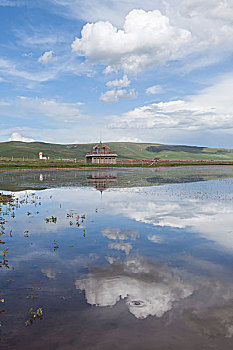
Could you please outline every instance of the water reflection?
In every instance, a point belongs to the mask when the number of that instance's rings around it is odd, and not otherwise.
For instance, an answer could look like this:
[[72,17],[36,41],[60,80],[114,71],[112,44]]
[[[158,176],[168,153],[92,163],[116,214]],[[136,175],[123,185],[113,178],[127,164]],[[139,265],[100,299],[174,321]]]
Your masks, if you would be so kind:
[[75,281],[76,288],[85,292],[85,297],[88,304],[100,307],[113,307],[121,300],[125,301],[130,313],[139,319],[144,319],[151,315],[161,319],[167,311],[171,313],[170,322],[182,319],[189,328],[196,332],[213,337],[218,337],[223,336],[227,338],[233,338],[233,329],[232,325],[233,319],[233,288],[232,284],[216,280],[208,279],[191,274],[185,274],[179,270],[179,272],[164,265],[154,263],[141,256],[129,257],[123,261],[115,261],[109,259],[110,265],[103,267],[94,266],[86,277]]
[[55,279],[57,274],[56,270],[55,270],[50,267],[45,268],[41,269],[41,271],[44,275],[50,279]]
[[117,242],[111,243],[107,246],[111,249],[119,250],[125,252],[126,255],[128,255],[132,249],[133,247],[131,243],[129,242],[124,242],[128,240],[132,240],[134,241],[141,236],[139,234],[137,231],[133,230],[120,230],[122,229],[116,227],[112,228],[108,227],[102,230],[102,234],[103,236],[108,238],[108,239],[116,241]]
[[88,175],[87,176],[88,182],[90,185],[94,185],[96,189],[100,191],[101,193],[108,188],[115,184],[117,180],[117,172],[107,171],[108,172],[100,171],[94,171],[96,172],[92,172]]
[[[231,182],[227,193],[221,196],[215,197],[216,193],[214,194],[209,193],[207,188],[204,186],[205,193],[202,189],[200,183],[198,186],[192,185],[193,190],[197,189],[197,193],[189,193],[189,185],[184,188],[179,188],[174,192],[168,187],[158,190],[154,188],[150,191],[137,189],[125,192],[124,201],[121,200],[122,193],[114,193],[114,203],[108,203],[109,211],[116,215],[122,215],[138,222],[148,224],[161,229],[171,228],[198,233],[203,237],[227,248],[233,249],[233,205],[232,201],[233,195],[233,188]],[[157,243],[160,243],[165,239],[158,235],[149,234],[148,239]],[[203,194],[203,199],[200,195],[196,197],[198,191]],[[208,193],[208,199],[204,196]],[[210,187],[215,185],[211,182]]]
[[173,304],[178,301],[191,295],[194,289],[191,285],[182,281],[178,275],[171,271],[165,266],[149,262],[143,257],[138,256],[129,258],[122,262],[118,261],[102,268],[98,267],[93,268],[92,272],[88,274],[86,278],[81,280],[76,280],[75,284],[77,289],[84,290],[86,299],[89,304],[103,307],[115,305],[120,299],[125,299],[130,312],[138,319],[143,319],[149,316],[163,317],[164,313],[172,309]]
[[207,313],[203,314],[197,313],[193,310],[188,310],[184,312],[184,317],[188,326],[192,329],[196,331],[200,334],[209,336],[210,337],[220,337],[233,338],[233,311],[232,307],[233,303],[233,299],[228,305],[224,306],[218,306],[209,309]]
[[153,234],[151,234],[147,236],[147,239],[152,242],[156,244],[159,244],[163,242],[162,238],[157,235]]
[[33,170],[27,172],[23,171],[7,171],[0,174],[0,186],[1,190],[5,190],[16,191],[32,189],[46,189],[60,187],[91,186],[102,191],[108,188],[115,188],[143,186],[152,186],[166,184],[189,183],[212,180],[232,178],[233,174],[233,166],[200,166],[192,167],[158,168],[139,168],[106,170],[55,170],[43,170],[43,174],[41,171]]
[[206,281],[202,280],[197,284],[198,288],[193,298],[190,298],[189,304],[184,307],[182,311],[182,315],[188,327],[200,334],[212,337],[221,337],[232,338],[233,334],[232,330],[233,312],[232,306],[233,304],[233,291],[232,284],[226,283],[219,281],[208,279]]
[[[60,174],[61,186],[38,190],[32,188],[26,191],[12,192],[15,200],[11,203],[0,203],[1,237],[0,253],[2,284],[0,299],[5,302],[1,331],[4,346],[14,349],[25,349],[30,342],[32,348],[47,348],[52,340],[51,348],[64,349],[124,349],[125,338],[129,349],[188,349],[212,348],[219,350],[229,350],[232,344],[233,332],[233,279],[232,275],[233,265],[232,251],[233,243],[233,180],[210,181],[206,182],[171,184],[160,186],[142,187],[138,185],[146,181],[148,174],[143,177],[141,172],[126,175],[120,172],[103,174],[97,172],[89,179],[90,174],[81,175],[84,186],[74,185],[70,178]],[[29,318],[31,309],[35,311],[43,308],[43,320],[31,323],[29,328],[23,326]],[[45,188],[52,179],[52,173],[42,178]],[[4,251],[9,269],[3,264]],[[102,201],[99,191],[105,189]],[[34,179],[39,183],[38,172]],[[189,345],[191,336],[195,343]],[[76,181],[81,180],[78,174]],[[129,178],[130,184],[125,185]]]
[[135,230],[121,230],[120,228],[116,227],[107,227],[102,230],[103,237],[104,236],[111,240],[118,240],[122,241],[127,240],[135,240],[140,237],[139,233]]
[[[159,189],[155,188],[149,190],[143,189],[124,189],[105,192],[104,201],[100,202],[99,194],[81,188],[69,189],[47,190],[40,193],[40,199],[33,195],[33,191],[19,192],[16,194],[19,201],[19,205],[24,205],[28,218],[22,215],[17,216],[17,226],[20,225],[32,233],[38,233],[42,231],[56,231],[71,224],[76,225],[78,216],[80,229],[86,229],[85,221],[81,218],[83,214],[92,215],[94,211],[102,210],[99,214],[103,217],[109,216],[116,217],[123,217],[136,222],[150,225],[153,230],[157,227],[160,231],[148,233],[147,239],[155,243],[165,243],[167,239],[161,230],[176,229],[193,232],[197,233],[206,239],[211,240],[227,248],[233,247],[233,205],[231,197],[233,196],[231,189],[227,194],[228,198],[224,199],[216,198],[209,192],[209,199],[195,198],[195,194],[189,193],[188,187],[174,190],[170,187],[164,187]],[[122,230],[119,228],[105,228],[102,232],[103,236],[112,240],[121,240],[134,239],[139,238],[139,233],[135,230]],[[9,224],[12,230],[15,225],[13,219]],[[196,188],[197,190],[203,192],[200,183]],[[77,205],[77,199],[82,204]],[[192,188],[195,189],[195,185],[193,183]],[[31,195],[31,199],[27,197]]]

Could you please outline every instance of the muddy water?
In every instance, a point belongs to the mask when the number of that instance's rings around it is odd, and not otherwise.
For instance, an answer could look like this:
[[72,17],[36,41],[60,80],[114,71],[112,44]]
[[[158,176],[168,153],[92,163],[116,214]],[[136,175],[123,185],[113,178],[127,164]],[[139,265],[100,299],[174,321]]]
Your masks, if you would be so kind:
[[81,171],[11,173],[1,174],[2,193],[14,195],[12,202],[1,203],[0,270],[0,289],[1,349],[165,349],[231,349],[233,345],[233,182],[233,171],[231,167],[194,168],[151,170],[126,170],[85,172]]

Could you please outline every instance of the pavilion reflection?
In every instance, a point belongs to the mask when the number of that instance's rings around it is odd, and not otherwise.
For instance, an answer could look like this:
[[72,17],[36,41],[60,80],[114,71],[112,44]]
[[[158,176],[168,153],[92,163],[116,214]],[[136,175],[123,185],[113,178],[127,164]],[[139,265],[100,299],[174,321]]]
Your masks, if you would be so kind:
[[105,171],[107,172],[101,171],[96,171],[98,172],[94,172],[87,176],[88,183],[95,187],[96,189],[102,193],[105,190],[111,187],[112,184],[116,183],[117,179],[117,173],[115,172]]

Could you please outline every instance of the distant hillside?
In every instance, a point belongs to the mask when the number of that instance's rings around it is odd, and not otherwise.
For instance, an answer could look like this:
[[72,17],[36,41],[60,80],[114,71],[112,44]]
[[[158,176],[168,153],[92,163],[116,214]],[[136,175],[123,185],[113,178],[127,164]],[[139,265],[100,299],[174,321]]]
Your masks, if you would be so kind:
[[[175,145],[167,145],[147,143],[114,142],[110,143],[107,143],[111,150],[116,151],[120,159],[149,159],[160,158],[168,160],[233,160],[233,149],[208,148],[191,146]],[[61,158],[70,158],[85,159],[85,153],[91,151],[94,144],[70,144],[66,145],[37,142],[30,143],[18,142],[4,142],[0,143],[0,157],[29,158],[38,158],[38,153],[43,152],[44,156],[48,156],[52,159]]]

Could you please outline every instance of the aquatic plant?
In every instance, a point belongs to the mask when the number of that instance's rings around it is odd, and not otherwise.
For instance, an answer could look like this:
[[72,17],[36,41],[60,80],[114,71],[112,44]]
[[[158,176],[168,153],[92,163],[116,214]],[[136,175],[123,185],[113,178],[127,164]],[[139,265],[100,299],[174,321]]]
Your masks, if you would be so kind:
[[8,250],[10,248],[6,248],[3,252],[3,259],[4,260],[0,261],[0,268],[4,266],[5,267],[8,269],[10,269],[9,265],[8,264],[8,260],[6,259]]
[[54,241],[54,251],[56,251],[59,247],[59,242],[55,240]]
[[52,216],[49,218],[45,218],[46,223],[51,223],[49,222],[56,223],[57,221],[57,217]]
[[42,320],[43,313],[43,309],[41,308],[39,308],[34,312],[32,308],[30,308],[29,312],[32,316],[27,320],[25,322],[25,326],[29,326],[29,325],[33,324],[33,322],[37,319]]

